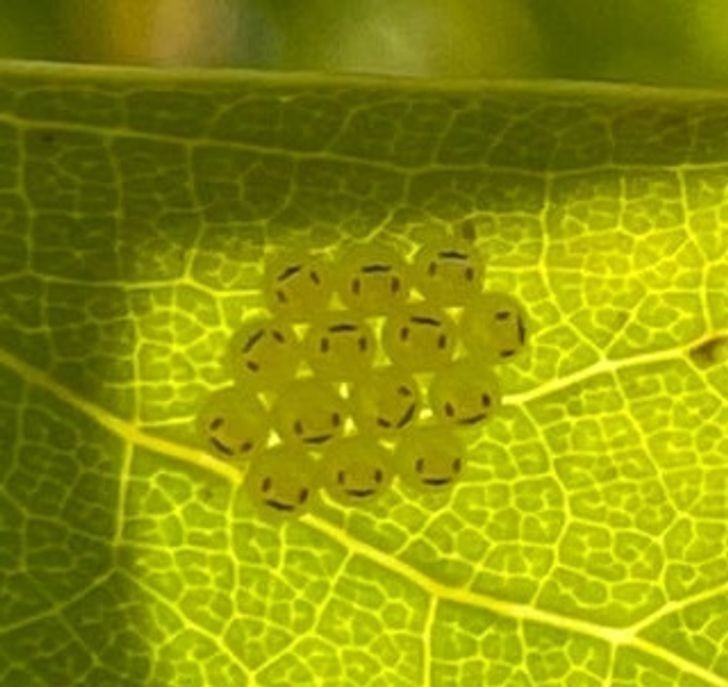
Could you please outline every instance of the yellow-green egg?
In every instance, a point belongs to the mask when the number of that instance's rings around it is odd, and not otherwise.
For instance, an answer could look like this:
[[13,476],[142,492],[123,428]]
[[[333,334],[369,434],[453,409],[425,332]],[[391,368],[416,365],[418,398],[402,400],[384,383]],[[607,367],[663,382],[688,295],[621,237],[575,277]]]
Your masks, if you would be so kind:
[[482,291],[485,272],[485,261],[483,256],[473,243],[461,239],[444,238],[425,243],[415,255],[411,271],[413,284],[429,303],[445,306],[455,306],[464,304],[476,296]]
[[446,427],[427,427],[425,428],[413,428],[402,434],[395,447],[394,454],[394,464],[398,474],[404,483],[412,487],[429,491],[447,488],[460,479],[465,466],[467,457],[465,444],[455,431]]
[[279,445],[260,454],[251,464],[245,479],[244,488],[251,502],[264,517],[276,520],[297,517],[308,511],[313,503],[319,488],[318,466],[302,448],[298,447]]
[[494,371],[475,358],[463,358],[435,374],[431,381],[428,395],[430,406],[434,416],[446,424],[456,427],[466,428],[484,423],[496,413],[501,403],[500,383]]
[[304,322],[314,315],[327,308],[333,293],[334,287],[331,262],[322,255],[317,255],[300,248],[291,248],[277,251],[266,256],[264,270],[263,291],[267,304],[272,311],[295,322]]
[[349,247],[338,257],[336,267],[337,290],[343,303],[350,309],[367,314],[380,314],[388,312],[406,303],[409,296],[409,270],[404,258],[395,249],[379,242],[364,244],[357,244]]
[[294,330],[284,322],[271,318],[258,318],[243,325],[232,337],[228,349],[228,363],[233,380],[243,389],[274,390],[286,384],[295,377],[300,358],[299,340]]
[[283,389],[273,405],[272,412],[274,427],[284,441],[310,448],[322,446],[332,440],[342,436],[348,413],[347,404],[332,385],[314,378],[295,380]]
[[487,291],[471,302],[464,308],[460,324],[460,328],[462,339],[472,356],[491,364],[508,362],[523,351],[527,342],[527,325],[524,310],[518,300],[509,294]]
[[253,393],[245,393],[238,389],[230,387],[213,393],[204,402],[197,416],[197,429],[206,449],[222,460],[234,463],[248,460],[265,448],[269,433],[270,421],[265,409]]
[[324,451],[320,466],[321,484],[332,498],[346,505],[359,505],[369,502],[381,495],[388,487],[393,476],[391,454],[373,438],[360,435],[343,439],[329,444]]
[[313,319],[304,340],[304,358],[319,378],[334,381],[346,381],[362,377],[370,372],[376,349],[376,339],[373,331],[364,319],[347,311],[336,311],[320,314]]
[[380,435],[384,437],[393,436],[417,421],[422,407],[422,401],[419,386],[411,374],[399,366],[388,366],[383,368],[377,368],[352,386],[351,395],[351,403],[354,420],[360,431],[369,434]]
[[422,372],[435,370],[447,364],[452,360],[457,341],[456,328],[454,321],[444,310],[426,303],[407,306],[389,314],[382,328],[382,347],[392,363],[411,372]]

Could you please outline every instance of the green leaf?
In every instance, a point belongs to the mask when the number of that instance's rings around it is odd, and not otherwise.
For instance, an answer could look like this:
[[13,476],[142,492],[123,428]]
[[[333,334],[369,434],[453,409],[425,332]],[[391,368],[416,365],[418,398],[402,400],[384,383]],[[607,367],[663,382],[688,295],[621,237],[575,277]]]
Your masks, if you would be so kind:
[[[578,84],[450,83],[221,72],[164,72],[8,64],[0,72],[0,367],[0,683],[16,687],[48,685],[300,685],[467,686],[728,685],[728,361],[728,145],[725,95]],[[259,259],[265,240],[302,240],[318,245],[379,231],[396,233],[405,248],[466,219],[490,257],[488,285],[517,294],[533,322],[532,354],[502,371],[507,406],[472,445],[467,476],[446,496],[415,496],[395,487],[370,509],[330,507],[281,528],[259,521],[241,493],[239,475],[195,448],[191,421],[203,396],[223,381],[220,356],[244,309],[261,304]]]

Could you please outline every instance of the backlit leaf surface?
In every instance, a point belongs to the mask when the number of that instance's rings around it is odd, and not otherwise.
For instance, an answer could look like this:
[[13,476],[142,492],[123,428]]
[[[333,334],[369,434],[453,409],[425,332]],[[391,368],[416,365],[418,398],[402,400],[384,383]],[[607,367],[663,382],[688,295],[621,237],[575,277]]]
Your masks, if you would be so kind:
[[[455,84],[306,76],[126,71],[8,64],[0,73],[0,684],[12,686],[129,685],[531,686],[728,686],[728,362],[728,96],[587,85]],[[532,321],[531,353],[502,372],[507,406],[472,445],[467,475],[450,493],[424,497],[394,486],[378,503],[360,511],[330,505],[283,528],[259,521],[242,494],[239,476],[195,447],[192,420],[204,395],[224,382],[220,358],[245,309],[261,305],[259,262],[265,240],[331,245],[345,237],[391,232],[406,251],[463,220],[472,224],[489,259],[488,285],[520,297]]]

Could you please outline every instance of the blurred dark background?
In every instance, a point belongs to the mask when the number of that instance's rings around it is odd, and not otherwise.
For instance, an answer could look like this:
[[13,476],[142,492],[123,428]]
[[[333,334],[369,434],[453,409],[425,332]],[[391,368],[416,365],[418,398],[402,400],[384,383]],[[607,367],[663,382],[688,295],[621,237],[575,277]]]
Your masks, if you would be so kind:
[[728,0],[1,0],[0,5],[0,58],[132,64],[222,66],[288,70],[293,69],[456,77],[603,79],[683,86],[720,86],[728,84]]

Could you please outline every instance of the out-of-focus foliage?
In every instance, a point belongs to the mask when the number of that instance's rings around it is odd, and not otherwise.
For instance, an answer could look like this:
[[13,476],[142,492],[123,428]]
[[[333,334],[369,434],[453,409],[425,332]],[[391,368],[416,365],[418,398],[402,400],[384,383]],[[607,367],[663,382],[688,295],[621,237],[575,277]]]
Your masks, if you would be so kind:
[[3,0],[0,4],[0,58],[47,59],[61,59],[69,55],[66,46],[69,39],[61,27],[65,1],[35,0],[31,2],[18,0]]
[[0,4],[0,57],[100,62],[220,66],[406,74],[414,76],[603,79],[677,85],[728,86],[728,41],[725,30],[728,8],[724,0],[661,0],[658,4],[637,0],[589,2],[582,0],[359,0],[350,3],[337,0],[100,0],[35,0],[31,2],[5,1]]

